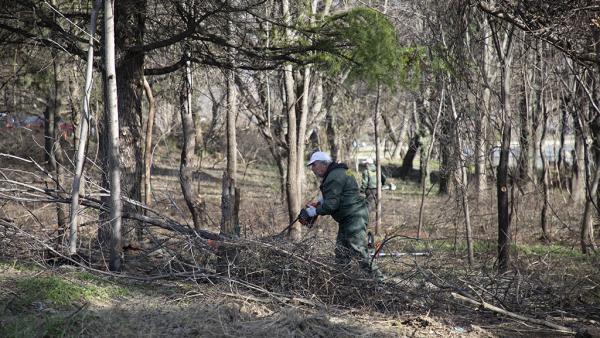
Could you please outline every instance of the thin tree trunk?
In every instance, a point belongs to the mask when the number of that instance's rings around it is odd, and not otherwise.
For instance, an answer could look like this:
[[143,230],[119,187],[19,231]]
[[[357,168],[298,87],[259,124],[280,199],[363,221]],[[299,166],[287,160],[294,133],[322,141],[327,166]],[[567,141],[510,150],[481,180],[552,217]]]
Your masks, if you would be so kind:
[[380,108],[380,103],[381,89],[378,83],[377,91],[377,95],[375,105],[374,128],[375,141],[376,163],[377,192],[376,197],[376,215],[375,230],[374,228],[375,235],[379,234],[379,231],[381,227],[381,214],[382,210],[381,205],[381,191],[382,193],[381,179],[382,175],[381,174],[381,154],[379,132]]
[[80,121],[79,136],[78,138],[76,164],[71,193],[70,228],[69,255],[73,255],[77,253],[77,247],[79,220],[79,196],[81,187],[81,183],[84,179],[83,174],[83,167],[85,162],[86,146],[88,137],[90,120],[90,99],[93,82],[94,37],[96,32],[96,22],[97,14],[102,4],[102,0],[96,0],[92,9],[90,22],[87,61],[83,102],[83,115]]
[[509,263],[509,244],[510,240],[509,227],[510,223],[508,197],[508,164],[510,148],[510,139],[511,129],[509,121],[503,122],[502,136],[502,140],[499,163],[497,171],[497,188],[498,210],[498,253],[499,271],[506,271]]
[[146,206],[151,206],[152,202],[151,178],[152,156],[152,151],[153,131],[155,115],[155,101],[151,87],[145,76],[142,80],[149,108],[147,118],[145,135],[144,158],[144,202]]
[[543,201],[543,205],[540,216],[540,222],[542,230],[542,240],[545,242],[550,242],[551,238],[550,237],[548,221],[549,197],[549,185],[548,178],[549,174],[548,161],[545,156],[544,145],[546,133],[546,126],[548,118],[548,113],[544,106],[541,107],[543,116],[541,136],[539,144],[539,150],[541,158],[542,166],[542,185]]
[[438,193],[440,195],[447,195],[452,194],[450,183],[450,180],[453,175],[454,167],[455,163],[452,155],[452,144],[454,140],[452,136],[455,131],[454,129],[456,126],[452,125],[453,121],[449,117],[446,109],[442,109],[442,114],[440,123],[441,127],[440,136],[438,139],[440,158],[441,156],[438,174],[439,172]]
[[[63,78],[63,68],[56,56],[54,64],[54,76],[55,80],[53,106],[53,136],[52,134],[53,143],[51,156],[54,160],[50,162],[55,165],[53,170],[56,176],[56,190],[60,192],[64,190],[65,177],[64,176],[64,159],[62,145],[61,147],[62,134],[59,127],[60,118],[64,115],[65,105],[65,82]],[[57,215],[58,237],[61,245],[63,243],[65,231],[68,221],[68,211],[66,205],[62,203],[56,203]]]
[[[341,152],[342,146],[339,144],[340,140],[336,112],[334,108],[339,98],[340,91],[335,88],[330,88],[330,94],[326,98],[324,108],[326,112],[325,116],[326,124],[326,134],[331,156],[334,161],[341,161]],[[350,71],[348,69],[338,77],[336,85],[341,86],[349,75]]]
[[298,158],[296,171],[297,171],[298,178],[297,182],[298,184],[297,188],[299,196],[304,196],[305,168],[305,163],[304,158],[307,129],[307,124],[309,108],[309,95],[312,67],[309,65],[304,67],[302,95],[300,115],[298,121],[297,149]]
[[233,69],[226,72],[227,100],[227,165],[227,169],[223,176],[222,191],[222,204],[221,233],[230,236],[239,236],[238,218],[235,201],[237,196],[236,193],[240,191],[236,189],[237,157],[236,118],[237,112],[237,90],[235,85]]
[[468,196],[468,175],[466,165],[466,161],[463,152],[463,144],[459,128],[459,119],[454,100],[452,94],[450,97],[451,105],[455,129],[454,133],[457,147],[455,151],[458,161],[458,184],[461,195],[460,197],[464,214],[465,227],[467,246],[468,262],[471,267],[474,263],[473,239],[471,222],[470,217],[470,208]]
[[518,166],[518,173],[519,171],[518,181],[519,185],[526,187],[530,182],[529,178],[531,173],[529,169],[530,157],[530,111],[526,100],[527,86],[526,82],[527,72],[524,68],[523,74],[524,82],[523,89],[525,94],[521,98],[519,113],[520,131],[520,150]]
[[108,126],[108,164],[110,191],[110,212],[111,236],[109,267],[110,271],[120,271],[122,268],[122,248],[121,225],[122,217],[121,185],[120,181],[121,175],[119,157],[120,159],[119,142],[119,128],[116,74],[115,55],[114,26],[114,17],[113,2],[109,0],[104,0],[105,57],[106,84],[107,90],[106,96],[107,100],[106,107]]
[[385,126],[387,130],[393,144],[393,149],[391,152],[391,159],[396,160],[400,158],[403,142],[406,135],[409,114],[402,114],[399,110],[398,113],[402,115],[402,121],[400,127],[400,131],[396,133],[396,131],[393,127],[390,120],[389,116],[383,113],[382,118]]
[[[288,214],[290,223],[296,218],[300,210],[300,203],[298,193],[298,182],[297,163],[298,159],[296,114],[295,103],[295,90],[292,65],[289,64],[284,66],[284,76],[286,96],[286,107],[288,122],[288,131],[287,135],[288,149],[287,175],[286,186],[288,205]],[[295,241],[300,239],[301,233],[301,225],[297,223],[292,226],[290,233],[291,239]]]
[[[565,145],[566,137],[569,131],[569,127],[568,116],[569,115],[568,108],[568,103],[566,103],[564,97],[561,97],[560,102],[562,102],[561,108],[560,137],[560,144],[558,153],[557,166],[559,174],[564,172],[564,168],[566,167],[565,154]],[[570,187],[567,188],[570,189]]]
[[192,85],[192,76],[189,61],[187,61],[183,82],[184,84],[180,99],[181,107],[181,117],[183,133],[183,142],[180,163],[180,183],[184,199],[190,211],[195,229],[200,229],[200,213],[194,197],[192,186],[193,178],[194,164],[196,163],[195,146],[196,139],[195,134],[195,127],[192,116]]
[[[285,102],[286,108],[288,129],[287,134],[288,151],[287,176],[286,186],[288,205],[288,213],[290,224],[300,212],[300,203],[298,191],[298,173],[297,169],[298,153],[298,148],[297,144],[298,140],[296,109],[296,101],[295,88],[292,65],[288,63],[283,67],[284,75]],[[301,235],[301,224],[297,223],[290,228],[290,238],[294,241],[299,240]],[[290,9],[288,0],[282,0],[282,13],[286,23],[290,23]],[[290,41],[292,38],[292,34],[290,29],[286,29],[286,36]]]
[[[585,158],[584,150],[585,152],[583,133],[578,123],[574,123],[574,148],[572,152],[572,169],[571,192],[571,198],[574,204],[578,204],[584,199],[585,187],[585,163],[584,156]],[[576,114],[573,114],[573,119],[577,118]]]
[[582,253],[586,254],[590,254],[597,251],[597,247],[595,243],[594,236],[593,218],[597,210],[594,204],[598,193],[598,187],[600,179],[600,165],[596,164],[595,169],[591,178],[592,180],[590,184],[586,186],[586,198],[583,217],[582,216],[581,233],[580,240]]
[[482,73],[484,78],[484,82],[482,98],[483,104],[481,109],[479,109],[479,118],[476,122],[475,133],[476,131],[475,142],[475,157],[476,193],[476,205],[479,205],[483,198],[483,194],[488,190],[487,179],[487,171],[486,167],[487,153],[486,145],[487,135],[487,123],[491,110],[491,85],[496,78],[492,73],[492,65],[493,51],[490,25],[487,19],[482,22],[482,29],[484,37]]
[[[409,140],[407,151],[403,158],[402,163],[400,170],[400,177],[403,178],[407,177],[413,168],[413,162],[416,155],[419,150],[420,152],[421,143],[420,139],[421,131],[421,127],[419,121],[417,107],[417,101],[415,100],[413,104],[413,111],[411,121],[412,125],[411,130],[416,130],[413,135]],[[418,108],[422,110],[422,107]]]
[[417,239],[421,238],[421,234],[424,220],[423,216],[425,192],[427,179],[427,164],[432,152],[433,146],[435,142],[435,138],[443,106],[443,102],[445,97],[445,89],[443,86],[441,93],[440,99],[440,103],[437,114],[434,124],[430,142],[426,150],[424,146],[421,147],[421,156],[420,160],[421,172],[420,189],[421,187],[421,199],[419,209],[418,219],[417,234]]
[[500,44],[497,30],[493,32],[496,48],[501,65],[501,91],[502,127],[502,137],[499,163],[497,171],[497,193],[498,215],[498,270],[501,272],[507,271],[510,260],[509,252],[510,236],[509,229],[510,223],[508,193],[509,194],[508,170],[511,135],[511,115],[510,98],[511,82],[512,46],[513,27],[506,35],[502,47]]

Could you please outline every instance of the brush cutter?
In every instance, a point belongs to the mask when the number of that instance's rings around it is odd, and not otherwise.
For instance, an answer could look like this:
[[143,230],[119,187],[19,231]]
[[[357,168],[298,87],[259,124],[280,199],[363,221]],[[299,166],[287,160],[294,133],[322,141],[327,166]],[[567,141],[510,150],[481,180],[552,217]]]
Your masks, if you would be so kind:
[[312,227],[315,223],[318,217],[318,215],[316,215],[312,217],[309,216],[305,208],[302,208],[298,216],[282,231],[277,235],[275,236],[277,237],[281,236],[290,230],[293,225],[298,221],[303,225],[307,226],[308,228],[312,228]]

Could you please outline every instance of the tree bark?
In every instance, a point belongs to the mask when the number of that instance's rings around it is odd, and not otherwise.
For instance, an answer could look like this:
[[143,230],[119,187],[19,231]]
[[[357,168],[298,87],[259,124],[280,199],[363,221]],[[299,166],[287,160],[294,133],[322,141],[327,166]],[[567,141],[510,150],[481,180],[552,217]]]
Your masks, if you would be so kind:
[[303,72],[303,79],[302,96],[300,114],[298,121],[297,150],[298,158],[296,171],[298,176],[297,185],[298,183],[297,189],[299,196],[304,196],[305,184],[305,150],[307,129],[307,125],[309,109],[309,103],[310,85],[312,69],[310,65],[304,67]]
[[[61,143],[62,139],[62,135],[59,124],[61,117],[65,115],[65,111],[66,101],[65,97],[66,89],[66,84],[62,74],[63,72],[63,66],[60,62],[60,58],[55,55],[54,66],[54,74],[55,82],[53,106],[53,133],[52,137],[53,141],[52,152],[51,156],[54,160],[49,163],[54,164],[53,170],[56,176],[55,183],[57,191],[62,191],[66,188],[65,185],[64,168],[65,162]],[[56,205],[57,211],[58,237],[62,245],[68,221],[68,211],[65,204],[60,203]]]
[[514,29],[514,25],[505,35],[502,45],[500,44],[498,32],[494,30],[493,35],[497,53],[501,66],[501,84],[500,99],[501,97],[502,137],[499,164],[497,170],[497,193],[498,215],[498,270],[501,272],[507,271],[510,260],[510,236],[509,229],[510,223],[508,195],[509,191],[508,172],[511,135],[511,109],[510,105],[512,50],[512,40]]
[[341,154],[341,148],[339,145],[339,141],[337,121],[336,115],[337,115],[336,111],[331,107],[327,109],[326,120],[326,133],[330,151],[332,159],[336,162],[340,160]]
[[572,151],[572,169],[571,176],[572,174],[571,185],[571,198],[574,204],[578,204],[584,199],[585,185],[585,170],[584,151],[585,149],[583,145],[584,140],[581,132],[575,122],[574,144],[574,148]]
[[377,92],[375,106],[374,127],[376,162],[377,193],[376,196],[376,219],[374,231],[375,235],[378,235],[381,227],[382,208],[381,201],[382,184],[381,179],[382,175],[381,168],[381,159],[382,161],[379,131],[380,109],[380,105],[381,89],[378,83]]
[[195,229],[200,229],[201,224],[200,219],[200,212],[194,197],[192,186],[193,179],[194,165],[196,162],[195,145],[196,139],[194,122],[192,116],[192,86],[193,88],[192,76],[189,61],[184,70],[183,83],[184,83],[180,98],[181,110],[181,117],[183,133],[183,140],[180,164],[180,183],[184,199],[188,208],[190,211]]
[[90,23],[88,45],[88,51],[85,80],[84,94],[82,108],[83,115],[80,120],[79,129],[78,127],[79,135],[77,145],[77,152],[76,163],[71,193],[70,228],[69,251],[69,255],[73,255],[77,253],[77,248],[79,221],[79,202],[81,183],[84,179],[83,174],[83,167],[85,163],[86,146],[88,137],[90,120],[91,116],[90,111],[90,99],[93,80],[94,38],[96,31],[96,24],[97,14],[102,4],[102,0],[96,0],[92,9]]
[[453,176],[454,166],[454,156],[450,155],[453,153],[452,148],[454,140],[454,134],[456,126],[454,125],[452,119],[448,116],[447,109],[442,109],[442,114],[440,123],[441,127],[440,135],[438,139],[441,159],[440,160],[439,172],[438,195],[447,195],[451,194],[450,180]]
[[457,166],[458,170],[456,176],[460,193],[460,197],[464,215],[468,260],[469,266],[474,265],[474,260],[473,239],[470,215],[470,207],[468,195],[468,175],[465,158],[464,158],[462,137],[460,133],[459,124],[459,119],[454,100],[452,95],[448,95],[450,99],[455,129],[454,133],[456,146],[455,151],[456,157],[458,161]]
[[144,158],[144,202],[146,206],[151,206],[152,202],[151,172],[153,150],[152,152],[153,132],[155,113],[155,101],[151,87],[146,78],[142,78],[145,94],[148,101],[148,111],[145,135]]
[[[434,121],[433,129],[431,133],[430,143],[429,141],[427,148],[423,145],[421,148],[420,162],[421,172],[420,182],[421,194],[421,199],[419,209],[417,231],[417,238],[420,239],[424,220],[423,214],[424,208],[424,202],[427,178],[427,166],[435,141],[436,134],[442,111],[443,106],[442,102],[444,101],[445,97],[445,88],[442,83],[442,88],[440,98],[439,97],[440,103],[438,109],[437,115]],[[419,125],[423,126],[423,122]]]
[[483,198],[483,194],[487,191],[488,187],[487,180],[487,172],[486,161],[488,157],[486,142],[487,138],[487,122],[489,118],[491,110],[491,85],[495,80],[496,76],[492,74],[493,42],[491,36],[491,28],[488,20],[484,19],[481,24],[484,38],[483,43],[483,61],[481,66],[481,70],[484,80],[482,99],[482,107],[479,111],[479,119],[477,119],[475,127],[475,157],[476,193],[476,205],[479,205]]
[[[143,166],[144,160],[142,142],[142,104],[143,92],[142,79],[144,72],[144,51],[132,51],[132,47],[144,44],[145,25],[147,0],[120,0],[114,2],[114,8],[115,42],[117,87],[118,89],[120,149],[120,164],[122,172],[121,182],[123,194],[136,201],[142,201],[141,190],[144,183],[143,178]],[[133,240],[134,235],[140,231],[128,231],[132,228],[140,226],[139,222],[129,221],[123,224],[128,240]],[[127,203],[124,210],[134,209],[139,212],[137,207]]]
[[390,157],[392,160],[396,160],[400,158],[403,144],[403,142],[406,136],[409,114],[402,113],[399,108],[398,114],[402,116],[402,121],[400,126],[400,130],[398,131],[393,127],[388,114],[382,114],[382,118],[388,134],[393,144],[393,149]]
[[110,188],[110,211],[111,237],[109,268],[112,271],[120,271],[122,268],[122,249],[121,226],[122,217],[121,186],[121,180],[119,140],[119,113],[117,93],[117,83],[115,57],[115,31],[113,2],[109,0],[104,0],[105,60],[106,84],[106,109],[108,126],[108,173]]
[[597,247],[595,243],[594,235],[593,218],[597,211],[594,203],[598,193],[598,187],[600,179],[600,165],[596,164],[595,169],[592,175],[590,184],[586,186],[586,198],[583,216],[582,217],[580,242],[582,253],[586,254],[590,254],[597,251]]
[[[331,156],[334,161],[341,161],[341,154],[342,146],[339,144],[340,140],[337,119],[337,114],[334,108],[340,96],[340,91],[335,88],[329,88],[329,95],[327,95],[324,103],[326,126],[326,134]],[[334,86],[343,84],[349,74],[349,70],[348,70],[341,74]]]
[[[292,65],[288,63],[284,65],[283,69],[285,96],[285,108],[287,115],[287,124],[288,128],[287,135],[288,150],[287,177],[286,185],[288,208],[288,215],[290,224],[296,218],[300,211],[300,203],[298,191],[298,173],[297,169],[298,153],[298,148],[297,144],[298,140],[297,125],[295,88]],[[290,238],[294,241],[299,240],[301,235],[301,225],[297,223],[290,228]],[[288,0],[282,0],[282,12],[285,23],[290,23],[290,9]],[[285,33],[288,40],[292,40],[292,34],[290,29],[286,28]]]
[[239,225],[237,213],[238,209],[235,202],[239,191],[236,187],[237,159],[236,117],[237,115],[237,91],[234,79],[234,70],[230,70],[226,72],[227,100],[227,172],[223,175],[222,192],[222,203],[221,234],[229,236],[239,236]]
[[550,236],[548,220],[549,198],[549,174],[548,161],[545,155],[544,146],[545,139],[546,133],[546,126],[548,118],[548,114],[547,110],[543,104],[541,107],[543,116],[541,136],[539,144],[539,150],[541,158],[542,166],[542,185],[543,205],[540,216],[540,221],[542,232],[542,240],[545,242],[550,242],[551,239]]

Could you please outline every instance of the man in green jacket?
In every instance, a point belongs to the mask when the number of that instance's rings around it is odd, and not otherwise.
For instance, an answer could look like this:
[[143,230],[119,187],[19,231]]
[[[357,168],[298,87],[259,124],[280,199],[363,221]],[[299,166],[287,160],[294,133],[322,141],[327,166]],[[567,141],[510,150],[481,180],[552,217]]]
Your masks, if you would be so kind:
[[[377,182],[376,167],[374,163],[373,159],[369,158],[362,162],[363,167],[362,174],[361,192],[365,193],[365,197],[367,202],[368,209],[371,213],[373,211],[376,205],[377,195]],[[386,177],[382,171],[381,176],[381,181],[382,187],[385,183]]]
[[371,259],[367,251],[367,241],[366,230],[369,214],[364,198],[360,197],[358,185],[353,175],[349,172],[346,164],[340,163],[334,163],[329,155],[323,152],[317,151],[311,157],[308,165],[316,176],[322,179],[320,187],[322,196],[317,203],[309,204],[306,209],[308,216],[313,217],[317,215],[331,215],[339,226],[336,242],[335,254],[337,263],[346,265],[350,263],[352,258],[357,258],[361,267],[379,281],[383,280],[383,275]]

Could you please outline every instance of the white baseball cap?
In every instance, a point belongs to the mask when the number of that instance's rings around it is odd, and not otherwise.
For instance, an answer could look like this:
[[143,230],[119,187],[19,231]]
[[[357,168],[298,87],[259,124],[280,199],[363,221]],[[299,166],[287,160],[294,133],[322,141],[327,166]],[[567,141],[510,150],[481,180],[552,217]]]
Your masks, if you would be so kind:
[[368,158],[364,160],[363,163],[364,164],[373,164],[374,162],[372,158]]
[[332,160],[330,156],[324,152],[318,151],[312,154],[308,163],[307,166],[309,166],[311,165],[316,161],[332,162]]

